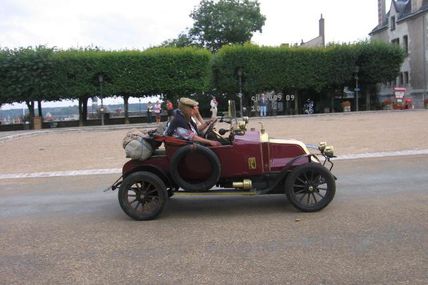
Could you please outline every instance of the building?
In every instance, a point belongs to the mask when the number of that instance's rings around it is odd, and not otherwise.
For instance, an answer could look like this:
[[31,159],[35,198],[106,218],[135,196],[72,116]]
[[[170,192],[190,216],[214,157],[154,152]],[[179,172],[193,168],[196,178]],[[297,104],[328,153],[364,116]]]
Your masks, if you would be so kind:
[[319,35],[313,39],[312,39],[307,42],[303,42],[303,39],[300,45],[302,47],[325,47],[325,24],[323,16],[321,14],[321,17],[319,21]]
[[427,99],[428,67],[428,0],[391,0],[389,12],[386,12],[385,0],[378,0],[378,25],[371,31],[370,35],[372,40],[378,40],[399,45],[404,49],[406,56],[404,61],[400,69],[400,73],[394,82],[379,85],[379,94],[380,100],[398,98],[404,89],[404,96],[412,99],[415,108],[423,108],[425,99]]

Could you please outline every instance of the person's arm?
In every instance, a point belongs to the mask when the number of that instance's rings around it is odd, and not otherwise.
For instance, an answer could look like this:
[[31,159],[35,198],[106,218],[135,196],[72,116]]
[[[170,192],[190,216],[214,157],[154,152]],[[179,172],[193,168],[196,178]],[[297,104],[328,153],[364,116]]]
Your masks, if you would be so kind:
[[201,124],[197,125],[198,130],[201,131],[202,131],[207,128],[212,121],[213,120],[209,120],[207,121],[203,121]]
[[206,145],[217,146],[221,145],[221,143],[217,141],[209,140],[201,137],[197,135],[192,131],[188,129],[183,129],[185,128],[178,127],[175,131],[174,135],[179,138],[186,140],[197,142],[199,142]]
[[192,140],[196,142],[200,142],[200,143],[212,146],[220,146],[221,144],[220,142],[212,140],[205,139],[199,136],[195,135],[196,136],[193,136]]
[[199,111],[199,109],[197,109],[194,115],[195,115],[194,117],[197,123],[197,125],[203,124],[205,123]]

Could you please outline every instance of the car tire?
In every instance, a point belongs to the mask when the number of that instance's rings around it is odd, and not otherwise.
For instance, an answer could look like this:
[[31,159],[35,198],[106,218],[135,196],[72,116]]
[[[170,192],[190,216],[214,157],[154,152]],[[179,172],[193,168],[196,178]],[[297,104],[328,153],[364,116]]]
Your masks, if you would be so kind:
[[129,175],[125,178],[120,186],[118,193],[118,197],[119,203],[123,211],[130,217],[136,220],[150,220],[156,218],[162,211],[168,198],[168,194],[164,182],[156,175],[150,172],[142,171],[136,172]]
[[321,210],[329,204],[334,198],[336,187],[334,178],[330,171],[320,164],[312,163],[308,163],[297,167],[291,171],[288,175],[285,182],[285,194],[293,206],[302,211],[307,212],[313,212]]
[[[220,161],[216,154],[212,150],[207,147],[200,145],[196,144],[192,144],[181,147],[177,150],[171,159],[170,169],[170,173],[172,178],[176,184],[182,188],[187,191],[207,191],[215,185],[218,181],[220,177],[221,171]],[[179,166],[182,159],[192,152],[198,152],[207,158],[210,164],[212,170],[209,176],[206,180],[199,182],[195,182],[187,181],[180,175],[179,170]]]

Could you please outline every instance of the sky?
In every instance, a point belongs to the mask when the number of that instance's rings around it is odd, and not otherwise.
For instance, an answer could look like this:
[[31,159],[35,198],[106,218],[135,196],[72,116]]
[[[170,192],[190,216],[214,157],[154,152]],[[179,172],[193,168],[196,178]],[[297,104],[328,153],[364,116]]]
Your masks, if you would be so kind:
[[[164,40],[176,38],[179,34],[192,26],[193,22],[189,15],[198,5],[200,0],[71,0],[0,0],[0,48],[13,48],[42,45],[63,49],[93,46],[108,50],[126,50],[135,49],[142,50],[161,44]],[[283,43],[294,44],[310,40],[318,36],[318,22],[322,14],[325,21],[326,43],[350,43],[367,39],[369,33],[377,24],[377,0],[259,0],[262,14],[266,16],[266,21],[261,33],[256,33],[251,40],[254,44],[269,46],[278,46]],[[47,106],[58,103],[44,103],[43,106]]]

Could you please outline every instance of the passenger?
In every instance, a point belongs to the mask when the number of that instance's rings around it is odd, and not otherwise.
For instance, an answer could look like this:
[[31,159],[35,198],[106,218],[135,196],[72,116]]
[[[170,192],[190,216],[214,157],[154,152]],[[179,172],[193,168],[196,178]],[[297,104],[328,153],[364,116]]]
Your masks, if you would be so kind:
[[198,107],[199,103],[189,98],[184,98],[184,97],[179,100],[178,109],[174,111],[174,116],[164,134],[168,136],[173,136],[182,139],[201,143],[206,145],[217,146],[221,145],[221,143],[217,141],[205,139],[199,135],[199,131],[206,128],[209,124],[210,121],[201,123],[198,128],[196,123],[192,119],[192,117],[198,117]]

